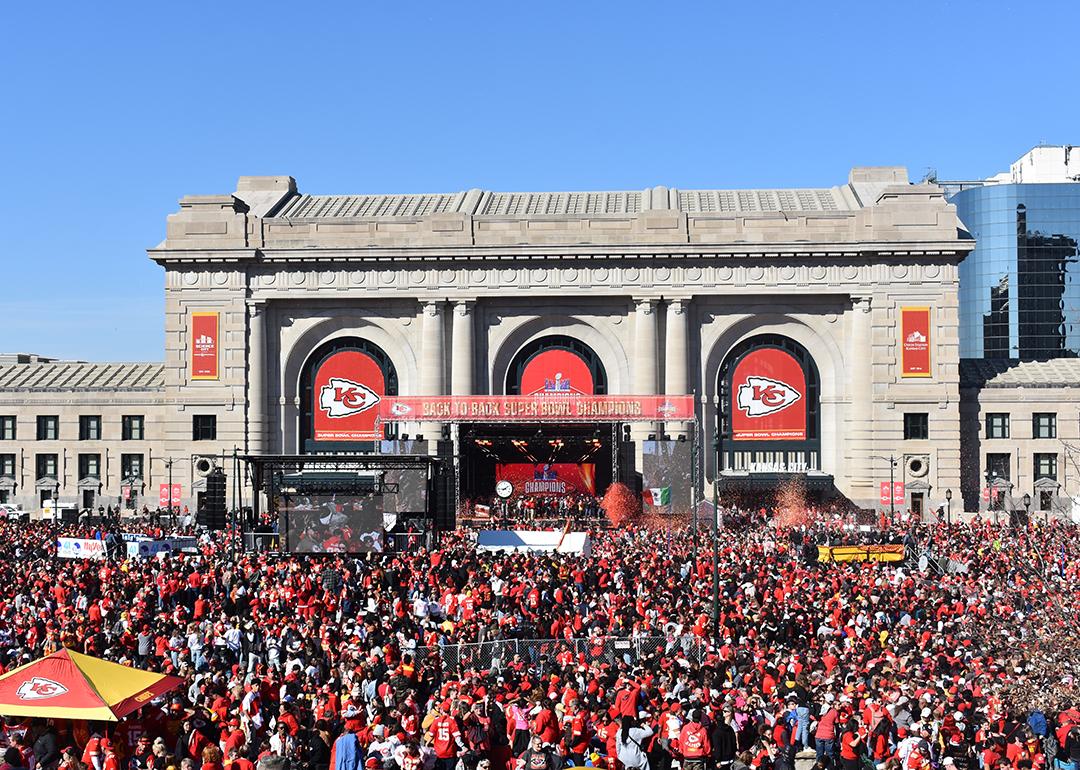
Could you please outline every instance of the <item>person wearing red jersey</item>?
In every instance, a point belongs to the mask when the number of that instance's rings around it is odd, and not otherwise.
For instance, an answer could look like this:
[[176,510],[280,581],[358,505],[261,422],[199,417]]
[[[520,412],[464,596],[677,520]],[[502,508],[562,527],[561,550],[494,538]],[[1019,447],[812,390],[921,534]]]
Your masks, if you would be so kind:
[[464,751],[465,747],[458,722],[450,713],[451,705],[449,701],[444,701],[440,707],[440,712],[431,725],[431,732],[433,736],[433,747],[436,759],[435,764],[436,770],[454,770],[460,753]]

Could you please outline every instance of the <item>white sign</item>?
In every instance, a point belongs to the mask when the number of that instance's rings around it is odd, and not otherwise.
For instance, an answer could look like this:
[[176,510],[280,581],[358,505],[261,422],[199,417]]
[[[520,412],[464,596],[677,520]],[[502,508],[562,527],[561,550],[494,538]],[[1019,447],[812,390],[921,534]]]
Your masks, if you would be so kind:
[[62,537],[57,539],[57,558],[82,559],[106,560],[106,546],[104,540]]
[[59,696],[68,692],[67,688],[61,684],[53,680],[42,677],[34,677],[21,683],[16,692],[18,697],[22,700],[40,700]]
[[369,410],[378,404],[381,400],[379,395],[366,385],[342,378],[331,377],[328,385],[323,386],[320,392],[319,405],[329,418],[343,418]]
[[811,470],[805,461],[796,461],[789,463],[781,461],[773,462],[751,462],[746,464],[745,471],[752,473],[805,473]]
[[744,411],[748,417],[763,417],[783,410],[800,400],[803,396],[794,387],[782,381],[755,375],[748,376],[745,383],[739,386],[737,393],[737,406]]

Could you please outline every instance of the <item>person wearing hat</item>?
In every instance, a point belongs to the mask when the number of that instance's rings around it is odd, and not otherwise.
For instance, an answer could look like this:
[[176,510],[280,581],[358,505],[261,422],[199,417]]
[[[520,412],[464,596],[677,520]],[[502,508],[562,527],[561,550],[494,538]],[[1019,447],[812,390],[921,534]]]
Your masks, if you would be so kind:
[[337,738],[332,747],[329,766],[333,770],[359,770],[363,766],[364,754],[358,735],[363,728],[363,722],[359,717],[361,713],[351,705],[345,708],[343,715],[345,722],[345,732]]

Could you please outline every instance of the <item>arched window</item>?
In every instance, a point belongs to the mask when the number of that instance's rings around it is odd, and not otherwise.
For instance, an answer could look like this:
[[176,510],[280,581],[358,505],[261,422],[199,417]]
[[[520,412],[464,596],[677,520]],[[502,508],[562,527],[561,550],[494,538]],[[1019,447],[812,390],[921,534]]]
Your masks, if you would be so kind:
[[305,364],[300,380],[300,452],[344,451],[348,452],[369,451],[373,442],[386,437],[387,427],[376,420],[378,400],[383,396],[398,395],[398,382],[396,370],[388,355],[380,347],[365,339],[351,337],[331,340],[316,349]]
[[550,335],[532,341],[517,352],[511,362],[507,372],[505,389],[506,395],[528,395],[539,392],[573,392],[591,395],[607,395],[607,383],[605,370],[597,354],[586,344],[572,337],[561,335]]
[[721,470],[792,473],[820,469],[820,378],[815,362],[802,345],[783,335],[763,334],[744,340],[727,353],[718,373],[717,388],[719,403],[717,433],[720,443]]

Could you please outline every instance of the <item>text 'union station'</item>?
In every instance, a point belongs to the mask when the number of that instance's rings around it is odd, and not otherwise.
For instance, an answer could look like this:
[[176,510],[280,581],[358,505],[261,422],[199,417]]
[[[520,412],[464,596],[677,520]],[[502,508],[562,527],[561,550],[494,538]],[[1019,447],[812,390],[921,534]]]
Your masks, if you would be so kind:
[[[0,453],[16,454],[16,468],[0,469],[0,490],[29,506],[54,495],[106,503],[124,498],[156,504],[166,457],[188,503],[203,489],[191,454],[442,453],[454,457],[460,499],[491,494],[499,464],[585,465],[598,493],[615,479],[650,488],[693,486],[706,495],[716,477],[727,494],[770,488],[796,475],[813,498],[843,497],[865,507],[876,506],[894,456],[896,480],[906,482],[904,505],[917,509],[962,486],[957,267],[973,245],[938,185],[910,183],[903,168],[854,168],[845,184],[821,189],[687,190],[658,187],[638,191],[522,193],[480,191],[416,195],[308,195],[290,177],[243,177],[232,194],[186,196],[168,220],[166,239],[148,253],[165,271],[165,366],[27,361],[0,365],[0,413],[17,415],[13,438],[0,437]],[[98,438],[81,444],[97,461],[81,468],[70,446],[85,415],[99,418]],[[37,417],[56,415],[58,438],[36,439]],[[125,416],[140,416],[139,439],[120,439]],[[38,468],[42,453],[56,456]]]

